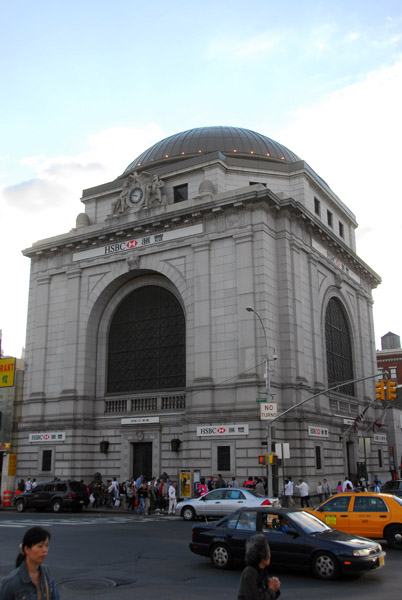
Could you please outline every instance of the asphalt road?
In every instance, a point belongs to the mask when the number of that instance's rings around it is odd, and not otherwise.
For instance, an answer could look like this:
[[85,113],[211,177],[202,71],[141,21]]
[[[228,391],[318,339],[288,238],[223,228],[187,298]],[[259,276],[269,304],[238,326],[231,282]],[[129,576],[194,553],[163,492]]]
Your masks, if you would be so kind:
[[[107,514],[86,512],[79,514],[64,513],[57,515],[46,513],[27,512],[22,514],[0,510],[0,579],[12,570],[20,541],[26,529],[34,525],[41,525],[50,530],[52,537],[50,549],[46,562],[57,582],[63,600],[83,600],[89,597],[114,600],[131,600],[139,594],[146,600],[235,600],[242,568],[240,564],[227,571],[220,571],[213,568],[208,559],[194,555],[188,549],[192,524],[175,517],[161,516],[141,517],[112,512]],[[274,573],[281,579],[281,599],[304,600],[351,598],[357,600],[400,599],[400,573],[402,552],[388,549],[384,543],[387,554],[385,567],[358,577],[350,577],[332,582],[321,582],[308,573],[291,572],[288,567]]]

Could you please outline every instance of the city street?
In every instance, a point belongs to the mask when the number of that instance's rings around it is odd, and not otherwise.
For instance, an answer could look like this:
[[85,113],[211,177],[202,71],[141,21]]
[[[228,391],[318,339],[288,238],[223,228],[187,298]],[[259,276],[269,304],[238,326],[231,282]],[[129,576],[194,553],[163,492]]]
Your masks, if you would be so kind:
[[[217,598],[224,600],[235,600],[242,567],[240,563],[228,571],[219,571],[213,568],[208,559],[193,555],[188,549],[192,525],[178,517],[158,516],[142,517],[124,513],[95,513],[88,511],[81,514],[64,513],[57,515],[32,511],[21,514],[8,510],[0,511],[0,578],[4,577],[13,567],[19,544],[26,529],[35,525],[40,525],[50,530],[52,537],[49,553],[46,562],[57,582],[63,600],[83,600],[89,596],[115,600],[130,600],[138,593],[146,595],[147,600],[201,600]],[[400,577],[401,553],[387,548],[385,541],[383,545],[387,553],[386,564],[384,568],[359,577],[350,577],[332,582],[321,582],[308,573],[292,573],[284,568],[282,572],[275,571],[282,583],[282,598],[294,598],[298,600],[318,600],[344,597],[356,600],[376,600],[380,597],[391,599],[400,598]]]

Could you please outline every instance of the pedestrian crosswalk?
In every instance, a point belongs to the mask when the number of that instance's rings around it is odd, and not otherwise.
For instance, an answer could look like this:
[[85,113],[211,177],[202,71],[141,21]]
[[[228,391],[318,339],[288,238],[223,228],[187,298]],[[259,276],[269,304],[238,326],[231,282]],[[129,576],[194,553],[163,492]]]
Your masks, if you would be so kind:
[[108,525],[125,524],[129,523],[142,524],[165,520],[180,519],[180,517],[168,517],[156,515],[147,516],[111,515],[98,515],[100,514],[89,517],[84,517],[70,516],[31,518],[25,515],[18,518],[0,520],[0,528],[24,528],[36,526],[41,526],[47,528],[54,526],[82,526],[95,525],[99,526]]

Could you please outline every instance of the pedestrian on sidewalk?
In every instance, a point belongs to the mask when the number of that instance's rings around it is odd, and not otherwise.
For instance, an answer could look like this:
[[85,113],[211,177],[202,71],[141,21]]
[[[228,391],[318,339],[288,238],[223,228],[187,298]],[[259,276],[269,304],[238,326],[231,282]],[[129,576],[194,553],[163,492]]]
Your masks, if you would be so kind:
[[3,579],[0,590],[0,600],[18,600],[24,598],[28,598],[32,600],[61,600],[54,580],[48,568],[42,564],[47,554],[49,547],[50,533],[41,527],[33,527],[26,532],[23,538],[20,551],[16,560],[16,568],[7,576]]
[[171,486],[169,488],[169,507],[168,514],[173,514],[174,516],[177,503],[176,492],[176,482],[172,482]]

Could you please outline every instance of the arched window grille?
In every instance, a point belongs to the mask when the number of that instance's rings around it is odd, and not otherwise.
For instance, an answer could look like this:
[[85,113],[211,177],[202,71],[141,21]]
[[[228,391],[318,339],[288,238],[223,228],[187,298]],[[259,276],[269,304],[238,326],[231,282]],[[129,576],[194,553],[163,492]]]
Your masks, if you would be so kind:
[[137,392],[151,390],[163,390],[169,388],[179,389],[185,387],[185,321],[183,311],[178,301],[172,293],[160,286],[146,286],[138,289],[132,293],[119,305],[111,322],[109,333],[107,385],[107,393]]
[[[354,379],[353,370],[352,349],[350,332],[345,312],[340,302],[335,298],[331,298],[328,304],[326,312],[325,321],[326,351],[327,357],[328,387],[333,386],[340,382]],[[335,390],[342,394],[354,396],[354,384],[349,384]]]

